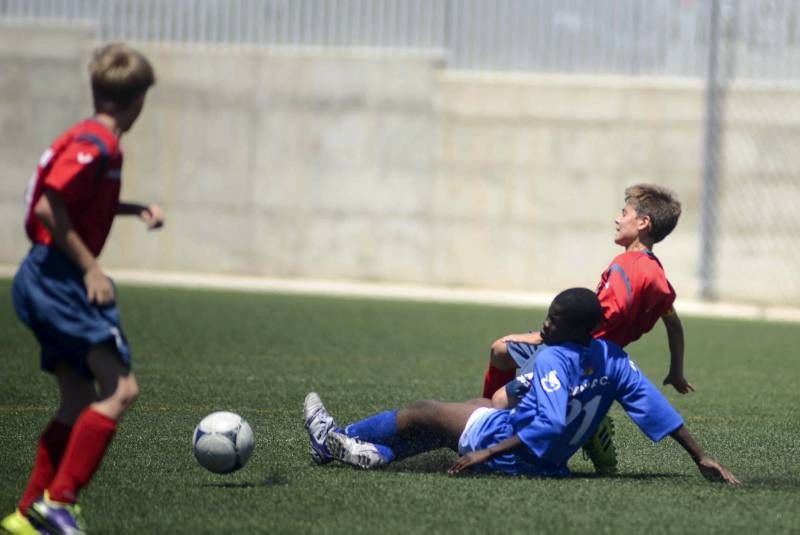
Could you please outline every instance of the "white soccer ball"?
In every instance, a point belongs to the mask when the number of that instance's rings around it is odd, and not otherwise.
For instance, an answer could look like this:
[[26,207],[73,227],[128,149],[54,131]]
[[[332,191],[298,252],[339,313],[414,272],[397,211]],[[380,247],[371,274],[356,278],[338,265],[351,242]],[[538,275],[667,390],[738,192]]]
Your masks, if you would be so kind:
[[255,444],[253,431],[245,419],[233,412],[219,411],[210,414],[201,420],[195,429],[193,437],[192,450],[200,465],[209,470],[216,473],[229,473],[240,469],[247,463]]

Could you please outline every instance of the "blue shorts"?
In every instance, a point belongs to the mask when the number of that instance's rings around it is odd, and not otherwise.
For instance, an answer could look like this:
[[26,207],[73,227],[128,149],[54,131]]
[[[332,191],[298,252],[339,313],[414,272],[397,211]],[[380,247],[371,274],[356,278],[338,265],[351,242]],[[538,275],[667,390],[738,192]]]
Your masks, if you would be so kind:
[[33,246],[15,276],[12,290],[14,307],[18,316],[33,332],[41,347],[41,369],[53,373],[59,360],[67,362],[78,373],[88,378],[94,378],[86,363],[86,356],[92,347],[110,342],[114,344],[121,360],[126,366],[130,366],[131,358],[129,347],[121,327],[117,305],[99,306],[88,302],[82,274],[66,255],[55,248],[37,244]]
[[506,347],[509,355],[517,365],[518,368],[523,368],[527,362],[533,362],[536,354],[543,344],[536,345],[524,342],[507,342]]
[[481,436],[480,432],[483,424],[486,419],[498,411],[498,409],[487,407],[479,407],[471,414],[460,437],[458,445],[458,453],[461,455],[480,449]]
[[[515,434],[509,419],[510,410],[501,410],[485,407],[479,407],[472,413],[459,440],[458,454],[462,455],[483,449],[499,443]],[[565,465],[556,466],[536,458],[528,448],[523,446],[496,456],[484,463],[475,467],[474,472],[500,473],[515,475],[561,477],[568,475],[569,471]]]

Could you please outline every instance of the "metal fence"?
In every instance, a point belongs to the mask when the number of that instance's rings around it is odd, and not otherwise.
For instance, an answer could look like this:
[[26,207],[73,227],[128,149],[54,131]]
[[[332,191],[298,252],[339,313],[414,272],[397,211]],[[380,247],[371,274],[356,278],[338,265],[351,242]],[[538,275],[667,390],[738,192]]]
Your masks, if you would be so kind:
[[[95,26],[100,39],[271,45],[286,46],[370,47],[393,53],[407,49],[435,50],[444,54],[448,67],[466,69],[706,77],[712,2],[705,0],[225,0],[0,0],[0,17],[10,20],[86,21]],[[729,28],[737,49],[736,78],[800,80],[800,3],[795,0],[723,0],[721,9],[735,13],[736,24]]]

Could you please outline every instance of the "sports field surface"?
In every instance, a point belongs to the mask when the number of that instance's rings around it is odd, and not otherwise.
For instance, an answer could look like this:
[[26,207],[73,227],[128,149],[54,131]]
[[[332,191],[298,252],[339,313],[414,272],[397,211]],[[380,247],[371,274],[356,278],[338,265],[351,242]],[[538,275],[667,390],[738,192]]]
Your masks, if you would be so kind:
[[[544,311],[482,306],[121,286],[118,297],[142,392],[136,407],[124,421],[99,472],[80,500],[91,533],[784,533],[800,531],[800,354],[797,349],[800,324],[683,318],[687,341],[687,376],[698,391],[686,397],[664,388],[703,447],[745,482],[739,489],[706,482],[680,447],[669,438],[656,445],[647,440],[617,406],[613,410],[621,474],[598,478],[580,454],[569,463],[576,476],[563,480],[476,476],[447,477],[446,469],[456,454],[441,450],[370,473],[335,464],[317,468],[310,460],[300,407],[306,393],[315,389],[340,423],[425,398],[461,400],[479,395],[490,342],[501,335],[539,327]],[[10,303],[10,281],[0,281],[0,506],[3,515],[11,511],[26,482],[38,435],[57,403],[54,380],[39,371],[35,339],[18,323]],[[223,409],[239,412],[253,425],[257,444],[249,465],[225,477],[201,469],[190,452],[192,429],[206,413]],[[669,356],[661,325],[629,349],[638,365],[659,385],[665,373]]]

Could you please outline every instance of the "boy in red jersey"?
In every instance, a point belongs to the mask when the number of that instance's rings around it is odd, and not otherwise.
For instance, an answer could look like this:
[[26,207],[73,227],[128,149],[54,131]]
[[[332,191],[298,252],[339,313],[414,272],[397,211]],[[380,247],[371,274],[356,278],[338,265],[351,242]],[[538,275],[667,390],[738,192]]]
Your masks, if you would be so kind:
[[160,227],[164,220],[159,206],[119,202],[122,157],[118,138],[132,127],[142,110],[148,89],[155,83],[155,74],[145,56],[119,42],[98,49],[89,66],[95,113],[92,117],[76,124],[59,137],[43,154],[26,196],[28,204],[25,227],[33,246],[14,277],[13,300],[18,317],[33,331],[41,347],[41,368],[56,377],[60,395],[60,405],[39,439],[33,469],[16,511],[4,519],[1,527],[9,533],[39,533],[38,529],[54,534],[83,532],[76,504],[79,491],[88,484],[99,465],[114,434],[119,421],[138,396],[138,385],[130,365],[130,352],[115,303],[115,288],[97,261],[116,215],[136,215],[151,229]]
[[[665,275],[662,265],[652,252],[654,244],[660,242],[675,228],[681,212],[681,205],[670,190],[655,185],[639,184],[625,189],[625,204],[620,215],[615,221],[616,226],[615,243],[625,248],[625,252],[615,257],[603,274],[596,290],[603,309],[604,323],[593,333],[595,337],[609,340],[623,347],[650,331],[660,317],[666,327],[670,357],[670,369],[662,384],[671,384],[679,392],[684,394],[695,390],[683,374],[684,344],[682,324],[673,307],[675,292]],[[499,393],[501,405],[508,394],[502,388],[515,377],[516,369],[531,360],[542,341],[540,332],[506,335],[491,345],[489,367],[484,380],[483,397],[492,398],[495,393]],[[598,470],[612,473],[616,467],[616,458],[611,441],[611,427],[608,421],[599,428],[597,433],[588,444],[587,451]]]

